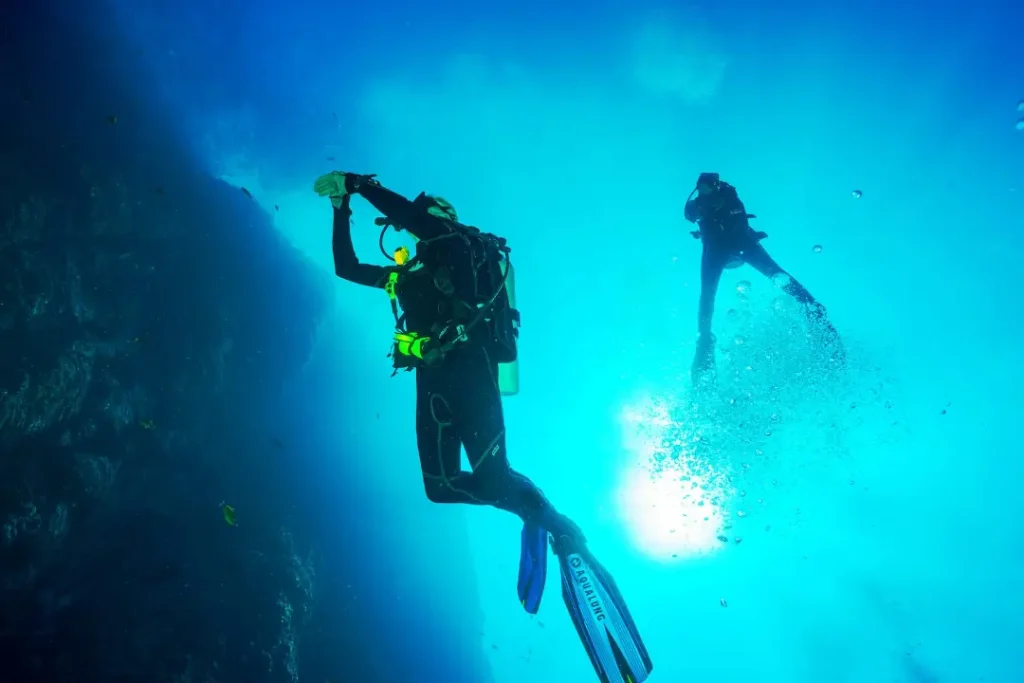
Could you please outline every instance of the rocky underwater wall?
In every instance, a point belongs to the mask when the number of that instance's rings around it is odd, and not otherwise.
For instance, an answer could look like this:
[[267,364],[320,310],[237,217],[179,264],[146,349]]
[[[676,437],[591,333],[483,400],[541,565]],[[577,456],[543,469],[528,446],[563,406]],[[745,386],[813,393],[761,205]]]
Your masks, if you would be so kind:
[[2,682],[229,681],[297,681],[296,644],[316,596],[315,568],[300,529],[283,528],[289,493],[271,488],[287,466],[271,455],[278,446],[262,426],[275,409],[282,383],[301,368],[312,347],[327,288],[296,251],[284,243],[251,197],[206,175],[158,104],[149,102],[130,55],[96,29],[103,21],[77,21],[55,3],[11,0],[0,11],[0,283],[0,644],[5,652],[0,672]]

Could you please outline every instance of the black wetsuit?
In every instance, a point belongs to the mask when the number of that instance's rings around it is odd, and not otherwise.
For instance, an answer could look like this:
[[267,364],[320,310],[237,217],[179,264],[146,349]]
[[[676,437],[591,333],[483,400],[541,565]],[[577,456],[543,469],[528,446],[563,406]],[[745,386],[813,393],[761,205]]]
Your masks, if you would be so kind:
[[[469,333],[468,340],[453,347],[437,365],[416,367],[416,426],[417,442],[426,495],[433,502],[487,505],[506,510],[554,532],[572,524],[556,512],[533,481],[511,469],[506,452],[506,438],[497,362],[481,327],[481,334]],[[399,273],[395,291],[409,331],[425,332],[452,319],[453,300],[471,301],[475,283],[470,254],[462,249],[460,239],[444,240],[448,247],[431,255],[432,265],[445,268],[455,296],[444,293],[435,285],[434,268],[413,269],[362,264],[355,255],[350,232],[351,212],[347,196],[334,212],[333,250],[337,276],[361,285],[383,288],[393,272]],[[358,192],[390,220],[427,242],[452,232],[452,223],[432,215],[409,200],[375,183],[362,186]],[[472,473],[461,471],[461,447],[465,448]]]
[[782,289],[805,306],[809,318],[823,327],[832,340],[837,340],[838,335],[827,319],[825,308],[811,295],[809,291],[778,264],[760,243],[768,235],[753,230],[748,221],[754,215],[748,214],[734,187],[718,180],[711,192],[702,192],[686,203],[685,213],[686,219],[699,225],[699,232],[692,233],[702,241],[701,284],[698,318],[698,344],[693,366],[695,378],[714,367],[714,338],[711,329],[716,294],[724,270],[738,261],[750,265],[767,277],[787,276]]

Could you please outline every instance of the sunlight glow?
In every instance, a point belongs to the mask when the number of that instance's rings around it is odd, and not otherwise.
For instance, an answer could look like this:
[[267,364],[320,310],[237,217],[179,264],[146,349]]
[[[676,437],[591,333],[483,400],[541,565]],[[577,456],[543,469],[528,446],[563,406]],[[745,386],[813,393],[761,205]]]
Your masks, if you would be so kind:
[[700,437],[673,420],[668,412],[679,403],[669,397],[662,399],[648,397],[624,408],[621,419],[625,446],[635,457],[635,463],[626,472],[619,496],[624,515],[631,527],[638,546],[651,556],[668,559],[715,551],[724,544],[717,538],[728,524],[721,504],[730,494],[727,477],[699,459],[693,445]]

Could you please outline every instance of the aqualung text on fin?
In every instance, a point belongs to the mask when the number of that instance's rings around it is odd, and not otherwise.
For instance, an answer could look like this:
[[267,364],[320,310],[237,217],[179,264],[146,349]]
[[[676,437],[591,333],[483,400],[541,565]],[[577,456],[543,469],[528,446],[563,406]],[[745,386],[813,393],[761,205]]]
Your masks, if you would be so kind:
[[569,543],[561,543],[555,549],[560,562],[563,598],[581,640],[602,683],[644,683],[653,669],[653,664],[615,582],[607,572],[585,548],[575,547]]

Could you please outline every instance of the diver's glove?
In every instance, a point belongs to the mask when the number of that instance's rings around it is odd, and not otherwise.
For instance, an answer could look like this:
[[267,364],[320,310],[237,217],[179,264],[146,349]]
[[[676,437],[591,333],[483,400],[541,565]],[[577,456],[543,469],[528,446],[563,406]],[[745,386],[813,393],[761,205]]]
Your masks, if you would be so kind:
[[330,197],[332,205],[336,208],[341,208],[343,199],[348,195],[358,192],[360,187],[364,182],[372,180],[373,175],[363,175],[346,172],[334,171],[321,176],[314,181],[313,190],[321,197],[326,196]]
[[336,208],[341,208],[343,199],[350,193],[347,184],[347,173],[334,171],[323,175],[314,180],[313,189],[320,197],[326,196],[330,197],[332,205]]

